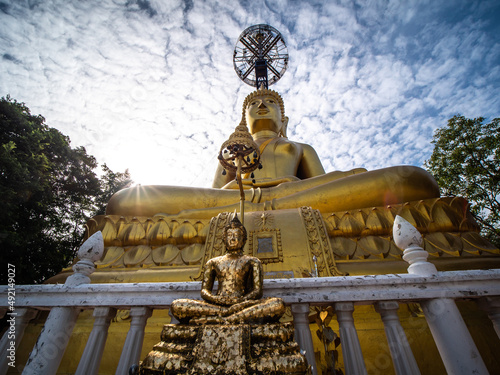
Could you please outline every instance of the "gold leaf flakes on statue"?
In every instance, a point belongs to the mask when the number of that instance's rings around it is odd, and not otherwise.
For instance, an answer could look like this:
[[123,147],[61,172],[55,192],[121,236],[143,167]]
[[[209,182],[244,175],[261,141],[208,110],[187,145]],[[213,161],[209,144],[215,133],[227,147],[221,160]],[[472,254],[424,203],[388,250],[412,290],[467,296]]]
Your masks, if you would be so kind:
[[[308,370],[305,358],[299,351],[299,347],[293,340],[293,325],[289,323],[276,323],[285,312],[284,302],[278,298],[262,298],[263,290],[263,276],[262,265],[258,258],[242,254],[247,236],[246,230],[236,216],[224,229],[224,240],[227,254],[208,260],[203,271],[201,296],[204,300],[177,299],[170,305],[171,314],[180,321],[179,325],[165,325],[161,335],[162,341],[154,347],[140,366],[140,374],[197,374],[238,375],[272,373],[277,375],[290,373],[305,374]],[[213,291],[215,281],[218,281],[217,292]]]

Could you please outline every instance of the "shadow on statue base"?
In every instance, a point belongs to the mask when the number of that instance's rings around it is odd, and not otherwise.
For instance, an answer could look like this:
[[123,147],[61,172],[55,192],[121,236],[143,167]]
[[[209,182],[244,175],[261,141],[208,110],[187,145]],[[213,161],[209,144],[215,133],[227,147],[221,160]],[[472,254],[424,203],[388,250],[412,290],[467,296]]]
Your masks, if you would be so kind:
[[165,324],[161,336],[161,342],[155,345],[140,366],[140,375],[159,374],[204,374],[227,375],[266,374],[310,374],[306,359],[300,352],[300,348],[294,340],[294,329],[292,323],[275,323],[258,325],[243,324],[227,325],[209,325],[197,326],[177,324]]

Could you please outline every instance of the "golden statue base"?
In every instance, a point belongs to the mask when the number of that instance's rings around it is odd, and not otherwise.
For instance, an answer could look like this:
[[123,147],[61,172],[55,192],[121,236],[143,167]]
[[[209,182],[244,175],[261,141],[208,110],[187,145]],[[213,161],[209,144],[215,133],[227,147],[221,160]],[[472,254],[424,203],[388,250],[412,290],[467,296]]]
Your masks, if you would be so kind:
[[206,374],[229,375],[264,374],[308,374],[308,367],[305,357],[300,353],[298,345],[294,340],[294,329],[292,323],[276,323],[259,325],[242,324],[230,325],[208,325],[198,326],[175,324],[165,324],[161,336],[161,342],[155,345],[140,366],[140,375],[177,374]]

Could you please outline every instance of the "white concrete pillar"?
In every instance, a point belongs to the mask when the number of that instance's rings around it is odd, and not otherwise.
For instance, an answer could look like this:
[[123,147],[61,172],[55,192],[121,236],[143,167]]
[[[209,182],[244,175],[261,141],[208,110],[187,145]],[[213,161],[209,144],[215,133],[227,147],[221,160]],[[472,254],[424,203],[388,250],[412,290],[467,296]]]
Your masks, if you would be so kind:
[[116,314],[116,309],[108,307],[96,307],[93,314],[95,319],[92,331],[89,336],[85,349],[81,358],[77,369],[75,375],[90,375],[97,374],[102,357],[105,344],[108,334],[108,330],[111,320]]
[[367,374],[367,372],[356,329],[355,329],[353,316],[354,306],[352,302],[341,302],[335,304],[335,311],[337,316],[337,320],[339,324],[339,330],[346,375],[360,375]]
[[479,299],[478,303],[481,308],[487,313],[499,338],[500,338],[500,297],[484,297]]
[[449,374],[459,375],[462,374],[488,374],[487,369],[482,359],[455,303],[452,299],[437,299],[422,301],[421,304],[426,319],[441,356],[446,369]]
[[10,362],[11,366],[15,366],[16,351],[21,341],[26,327],[30,320],[32,320],[36,315],[38,311],[25,308],[18,308],[13,311],[8,313],[8,320],[7,318],[8,328],[0,342],[0,374],[4,375],[7,373]]
[[132,307],[130,311],[131,321],[129,330],[124,344],[119,362],[115,374],[118,375],[127,375],[130,368],[133,364],[138,364],[142,348],[144,336],[144,331],[147,320],[152,315],[152,310],[147,307]]
[[[51,375],[56,373],[67,346],[75,324],[81,309],[74,307],[54,307],[51,311],[40,334],[23,371],[23,375]],[[94,262],[98,260],[102,257],[104,250],[104,243],[101,231],[97,232],[84,242],[78,252],[79,261],[73,266],[74,273],[68,277],[64,285],[72,287],[90,283],[89,275],[95,270]]]
[[25,375],[51,375],[55,374],[58,368],[65,351],[75,324],[81,309],[65,307],[54,307],[51,311],[36,343],[30,355],[22,374]]
[[[459,375],[464,374],[488,374],[486,367],[454,301],[446,298],[439,298],[420,302],[426,319],[446,369],[449,374]],[[404,250],[403,259],[409,263],[408,273],[424,277],[439,276],[435,266],[427,261],[428,252],[423,249],[423,239],[419,232],[407,221],[400,216],[396,216],[393,228],[393,235],[396,245]]]
[[402,327],[397,314],[397,310],[399,309],[399,304],[394,301],[382,301],[375,304],[375,309],[381,316],[383,323],[395,371],[397,375],[420,375],[419,369],[404,331]]
[[310,310],[308,303],[302,303],[298,304],[291,304],[291,310],[293,317],[294,328],[295,334],[295,340],[299,345],[301,351],[305,352],[305,356],[308,362],[311,367],[313,375],[317,375],[317,370],[313,345],[311,332],[309,326],[309,318],[308,318]]

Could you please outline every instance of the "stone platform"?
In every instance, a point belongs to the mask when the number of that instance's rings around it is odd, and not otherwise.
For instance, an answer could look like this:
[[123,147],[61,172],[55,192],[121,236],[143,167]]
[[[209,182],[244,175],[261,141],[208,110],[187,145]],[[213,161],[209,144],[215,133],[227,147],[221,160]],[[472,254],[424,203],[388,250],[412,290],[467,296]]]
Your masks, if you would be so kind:
[[205,374],[228,375],[265,374],[308,374],[308,366],[305,358],[300,352],[298,345],[294,340],[294,329],[292,323],[276,323],[259,325],[240,324],[234,325],[213,325],[195,326],[176,324],[169,324],[165,325],[161,334],[161,340],[146,357],[140,366],[140,375],[179,374]]

